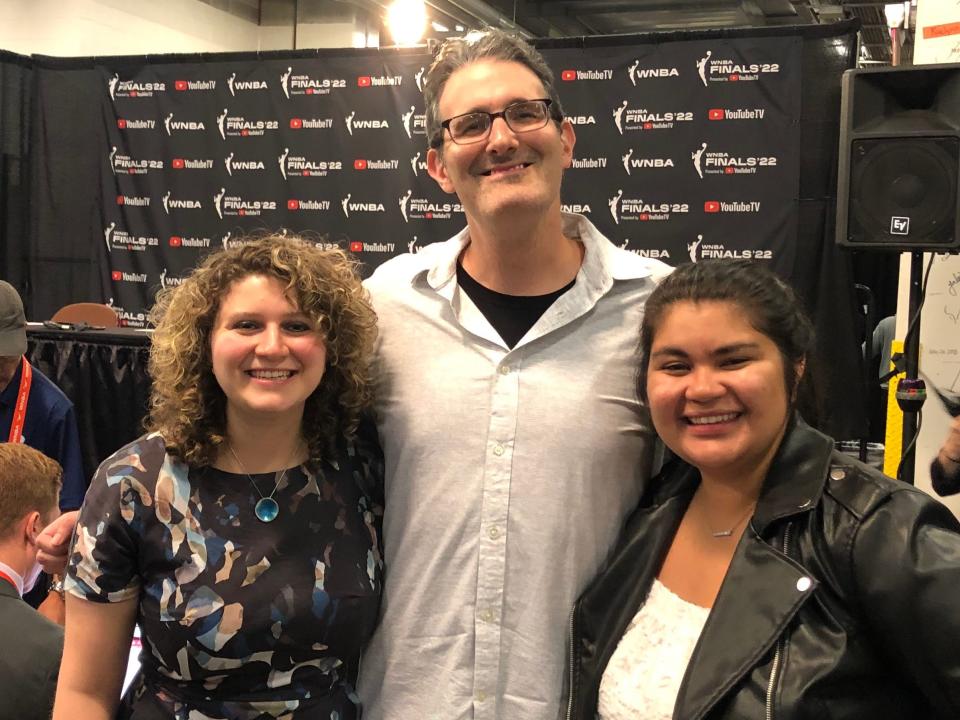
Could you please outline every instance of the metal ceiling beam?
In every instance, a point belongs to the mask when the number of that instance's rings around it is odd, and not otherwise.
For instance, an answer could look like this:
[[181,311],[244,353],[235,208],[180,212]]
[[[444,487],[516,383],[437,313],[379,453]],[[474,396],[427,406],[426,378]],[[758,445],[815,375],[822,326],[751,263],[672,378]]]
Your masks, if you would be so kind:
[[445,7],[457,10],[468,15],[481,25],[489,26],[526,36],[531,36],[529,30],[515,23],[499,9],[481,0],[426,0],[427,4],[436,7],[441,10]]
[[561,17],[548,13],[540,13],[540,3],[531,3],[524,0],[504,0],[494,3],[477,0],[426,0],[428,4],[434,4],[440,7],[451,6],[469,14],[482,25],[497,27],[504,30],[526,36],[576,36],[597,34],[597,30],[588,22],[574,13],[564,13]]
[[[541,36],[561,36],[566,37],[603,34],[586,19],[576,12],[563,9],[559,12],[543,12],[542,3],[528,0],[513,0],[512,9],[515,21],[522,25],[531,29]],[[502,7],[505,12],[507,7]]]
[[737,8],[740,4],[739,0],[644,0],[640,2],[636,0],[540,0],[536,2],[524,2],[523,5],[529,8],[524,14],[545,16],[562,15],[583,15],[617,13],[641,13],[663,11],[682,11],[686,9],[706,10],[710,8],[723,9]]
[[473,16],[441,0],[425,0],[426,5],[438,12],[452,19],[456,23],[464,26],[468,28],[473,28],[482,24]]
[[[786,17],[797,17],[797,11],[793,3],[788,0],[751,0],[750,4],[756,5],[763,14],[765,16],[769,18]],[[746,5],[747,1],[742,4]]]
[[687,29],[692,30],[714,28],[743,26],[749,23],[739,6],[722,12],[689,10],[678,12],[665,10],[647,13],[622,15],[614,13],[596,16],[597,23],[603,20],[604,25],[612,28],[609,32],[616,33]]

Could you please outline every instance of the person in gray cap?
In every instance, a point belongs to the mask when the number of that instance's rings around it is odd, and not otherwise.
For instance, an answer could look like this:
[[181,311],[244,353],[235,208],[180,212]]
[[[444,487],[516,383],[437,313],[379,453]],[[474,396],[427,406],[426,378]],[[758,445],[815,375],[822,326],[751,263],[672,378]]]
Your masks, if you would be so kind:
[[[64,511],[75,509],[81,505],[87,485],[83,470],[77,424],[72,403],[56,385],[25,359],[27,347],[25,312],[22,301],[16,289],[7,282],[0,280],[0,442],[21,443],[34,448],[59,463],[63,469],[63,482],[59,498],[60,509]],[[39,582],[36,590],[25,598],[35,607],[42,601],[46,583]],[[43,606],[44,613],[55,618],[62,606],[62,602]],[[51,589],[63,593],[55,575]]]

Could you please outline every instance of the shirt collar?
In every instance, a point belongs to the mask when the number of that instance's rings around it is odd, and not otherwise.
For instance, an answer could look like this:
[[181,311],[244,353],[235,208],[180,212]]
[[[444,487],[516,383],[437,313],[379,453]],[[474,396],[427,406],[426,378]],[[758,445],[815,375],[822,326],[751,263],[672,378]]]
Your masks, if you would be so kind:
[[[585,247],[584,258],[578,279],[603,292],[616,280],[635,279],[651,276],[654,272],[654,262],[613,246],[584,215],[562,212],[562,230],[564,235],[578,239]],[[469,227],[466,227],[449,240],[435,253],[424,255],[428,259],[420,272],[416,274],[415,279],[426,274],[426,279],[431,288],[438,290],[455,278],[457,260],[470,242]]]
[[14,375],[8,385],[0,394],[0,407],[12,406],[15,402],[19,389],[23,368],[22,359],[18,364]]
[[[0,573],[2,573],[11,579],[16,587],[18,593],[22,598],[23,592],[23,586],[24,582],[23,577],[9,566],[2,562],[0,562]],[[0,582],[4,582],[1,578]]]

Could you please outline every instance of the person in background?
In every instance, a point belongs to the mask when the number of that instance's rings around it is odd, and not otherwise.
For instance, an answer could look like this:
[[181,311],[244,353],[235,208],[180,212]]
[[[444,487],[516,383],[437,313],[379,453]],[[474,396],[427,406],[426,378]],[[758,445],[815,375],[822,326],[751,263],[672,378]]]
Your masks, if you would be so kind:
[[359,688],[366,720],[555,720],[560,707],[565,665],[564,639],[570,605],[607,556],[628,510],[634,505],[651,472],[656,441],[633,392],[637,327],[648,295],[669,267],[614,247],[585,217],[561,212],[560,182],[573,157],[575,139],[544,58],[525,42],[498,30],[445,42],[424,80],[429,172],[444,192],[458,195],[468,226],[454,237],[384,263],[367,282],[379,319],[376,402],[378,426],[387,465],[385,535],[387,573],[382,620],[364,657]]
[[378,448],[358,439],[357,426],[369,399],[369,364],[375,336],[375,317],[351,260],[340,250],[324,250],[295,238],[269,235],[208,256],[180,285],[161,291],[151,317],[154,322],[149,368],[153,383],[146,435],[115,452],[97,471],[77,521],[66,581],[68,618],[62,670],[54,712],[55,720],[106,720],[114,717],[135,622],[140,626],[143,645],[141,679],[128,694],[125,710],[138,720],[196,718],[241,720],[334,718],[356,720],[359,710],[352,686],[361,651],[377,620],[381,582],[382,461]]
[[52,707],[63,646],[63,628],[42,616],[20,599],[32,587],[41,571],[37,556],[37,539],[41,531],[59,515],[58,498],[61,488],[61,468],[57,463],[38,451],[22,444],[2,443],[0,447],[0,638],[0,692],[3,696],[1,716],[18,720],[48,720]]
[[952,495],[960,492],[960,416],[953,418],[946,438],[936,457],[932,462],[930,470],[933,490],[942,496]]
[[834,441],[806,425],[795,409],[813,343],[813,331],[793,291],[764,266],[748,261],[709,261],[679,267],[649,298],[641,329],[641,367],[638,384],[661,440],[678,456],[652,481],[627,525],[613,558],[577,602],[572,617],[569,717],[578,720],[779,718],[784,720],[960,718],[960,618],[956,594],[960,583],[960,524],[948,509],[926,494],[834,450]]
[[80,508],[87,485],[83,472],[78,431],[72,403],[58,387],[28,362],[24,356],[27,350],[26,323],[22,301],[15,288],[7,282],[0,280],[0,442],[23,443],[38,450],[59,463],[63,469],[63,485],[59,500],[61,512]]
[[[23,443],[38,450],[59,463],[63,470],[63,481],[59,501],[61,512],[80,507],[87,486],[80,450],[79,433],[72,403],[56,385],[28,362],[25,356],[27,346],[25,313],[21,298],[15,288],[7,282],[0,280],[0,442]],[[40,609],[41,613],[58,623],[63,624],[62,577],[55,573],[52,579],[43,573],[33,590],[24,597],[29,604]]]

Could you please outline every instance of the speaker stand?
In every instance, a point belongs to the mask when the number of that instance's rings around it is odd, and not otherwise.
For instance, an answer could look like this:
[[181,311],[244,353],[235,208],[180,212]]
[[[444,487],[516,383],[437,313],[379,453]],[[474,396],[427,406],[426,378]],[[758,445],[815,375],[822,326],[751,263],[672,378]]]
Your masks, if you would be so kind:
[[[920,311],[922,296],[923,252],[916,249],[911,252],[910,267],[910,279],[908,311],[908,329],[904,350],[906,376],[897,384],[897,402],[903,411],[901,472],[900,479],[914,485],[915,471],[916,443],[914,437],[917,431],[918,413],[922,407],[925,396],[923,381],[919,379]],[[910,323],[916,324],[911,328]]]

